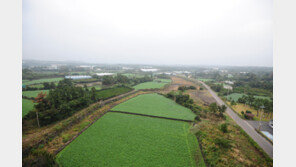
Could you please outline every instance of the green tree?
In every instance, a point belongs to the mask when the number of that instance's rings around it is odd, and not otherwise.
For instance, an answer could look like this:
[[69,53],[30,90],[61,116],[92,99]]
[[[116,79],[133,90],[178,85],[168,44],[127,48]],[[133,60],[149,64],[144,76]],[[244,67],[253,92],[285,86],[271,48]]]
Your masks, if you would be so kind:
[[217,103],[211,103],[209,106],[209,108],[212,113],[216,113],[218,111],[218,107]]

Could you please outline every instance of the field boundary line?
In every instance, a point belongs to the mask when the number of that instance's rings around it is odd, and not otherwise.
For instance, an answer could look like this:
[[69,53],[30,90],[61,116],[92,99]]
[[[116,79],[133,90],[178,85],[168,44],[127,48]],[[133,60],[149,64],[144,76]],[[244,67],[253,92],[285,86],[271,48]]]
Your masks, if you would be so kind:
[[[54,153],[54,155],[56,155],[60,152],[68,145],[72,142],[80,135],[92,125],[99,119],[111,110],[108,110],[102,113],[98,116],[89,124],[73,137],[57,150]],[[118,101],[126,97],[131,96],[141,91],[130,91],[132,92],[127,92],[125,95],[125,96],[120,97],[114,101],[113,100],[115,99],[110,99],[111,101],[107,103],[103,104],[100,104],[103,106],[110,103]],[[112,104],[110,108],[112,108],[117,105]],[[129,100],[128,98],[127,100]]]
[[117,111],[109,110],[109,112],[121,113],[126,114],[134,115],[143,116],[155,118],[165,119],[178,121],[189,122],[195,122],[191,120],[187,120],[175,118],[164,117],[160,116],[156,116],[144,114],[134,113],[122,111]]

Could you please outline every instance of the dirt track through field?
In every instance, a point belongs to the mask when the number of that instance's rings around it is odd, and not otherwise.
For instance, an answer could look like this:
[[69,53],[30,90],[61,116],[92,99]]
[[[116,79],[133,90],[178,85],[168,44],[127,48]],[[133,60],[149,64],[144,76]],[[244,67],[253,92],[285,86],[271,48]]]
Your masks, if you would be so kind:
[[173,118],[165,117],[157,116],[142,114],[129,112],[121,111],[115,111],[111,110],[108,112],[115,112],[117,113],[128,114],[142,116],[156,118],[165,119],[179,121],[189,122],[193,122],[192,120],[188,120]]

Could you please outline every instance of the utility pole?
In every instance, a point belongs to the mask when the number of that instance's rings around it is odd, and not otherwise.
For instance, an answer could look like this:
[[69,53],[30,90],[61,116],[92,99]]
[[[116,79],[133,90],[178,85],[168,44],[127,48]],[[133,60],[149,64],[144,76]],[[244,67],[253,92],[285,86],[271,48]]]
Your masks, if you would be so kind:
[[260,117],[259,128],[259,132],[260,130],[262,125],[261,121],[262,117],[262,112],[264,109],[265,108],[263,104],[261,107],[260,105],[261,110]]

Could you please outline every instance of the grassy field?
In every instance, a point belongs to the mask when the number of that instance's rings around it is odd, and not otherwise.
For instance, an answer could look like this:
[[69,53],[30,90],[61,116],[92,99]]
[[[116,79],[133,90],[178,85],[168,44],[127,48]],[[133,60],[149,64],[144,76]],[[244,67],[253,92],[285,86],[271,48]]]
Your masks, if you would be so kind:
[[[247,112],[245,111],[247,110],[251,111],[252,114],[255,115],[254,118],[254,120],[258,120],[256,121],[260,120],[260,114],[259,112],[259,117],[257,117],[257,112],[256,110],[252,108],[247,105],[241,104],[239,103],[235,105],[230,106],[234,109],[235,113],[236,112],[240,115],[241,115],[241,111]],[[270,121],[268,120],[272,119],[272,115],[270,113],[269,117],[268,114],[263,113],[262,116],[261,120],[264,121]],[[231,105],[229,104],[231,103],[227,102],[228,105]]]
[[195,114],[190,110],[174,102],[174,101],[157,94],[145,94],[136,97],[118,105],[113,108],[112,110],[117,111],[124,111],[128,112],[144,114],[149,115],[166,117],[171,118],[175,118],[189,120],[194,120],[195,116]]
[[43,88],[44,87],[43,84],[36,84],[34,85],[30,85],[30,87],[35,88]]
[[37,84],[47,82],[57,82],[64,79],[65,78],[47,78],[45,79],[31,80],[32,81],[27,80],[23,80],[23,83],[21,84],[28,85]]
[[37,90],[35,91],[23,91],[22,94],[23,96],[30,97],[37,97],[37,95],[41,92],[45,93],[46,91],[47,96],[49,94],[49,90]]
[[115,88],[111,88],[97,91],[97,96],[95,96],[99,99],[105,99],[115,96],[126,93],[130,91],[132,91],[132,89],[127,87],[113,87]]
[[24,117],[29,111],[33,109],[34,105],[35,104],[31,101],[33,100],[22,99],[22,117]]
[[209,81],[213,81],[213,79],[202,78],[198,78],[198,80],[205,82]]
[[157,79],[154,81],[159,81],[165,83],[170,83],[172,81],[169,79]]
[[[244,95],[248,96],[245,94],[237,93],[233,93],[225,97],[229,100],[231,99],[235,101],[236,101]],[[271,100],[269,97],[263,96],[253,96],[256,98],[266,99]]]
[[198,149],[198,142],[193,134],[190,133],[190,124],[185,122],[168,120],[163,119],[116,113],[107,113],[84,132],[57,155],[57,162],[62,166],[130,166],[204,166],[203,160],[199,161],[197,165],[195,160]]
[[99,90],[103,88],[99,85],[94,85],[96,86],[90,86],[87,88],[91,89],[93,87],[97,90]]
[[136,90],[143,89],[155,89],[164,87],[166,84],[170,83],[171,80],[167,79],[160,79],[153,81],[149,82],[145,82],[134,86],[134,87]]
[[[216,116],[207,114],[207,119],[202,119],[202,121],[197,127],[197,134],[196,134],[199,138],[199,143],[201,144],[205,160],[208,166],[226,166],[241,167],[245,166],[262,167],[269,167],[273,166],[272,161],[268,156],[263,154],[258,145],[256,147],[256,143],[230,118],[226,114],[226,120],[219,119],[218,120]],[[220,126],[225,123],[229,126],[227,126],[228,131],[225,133],[223,133]]]

